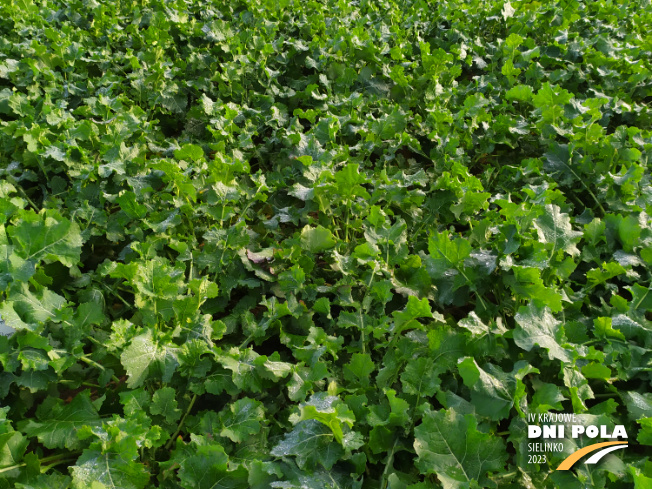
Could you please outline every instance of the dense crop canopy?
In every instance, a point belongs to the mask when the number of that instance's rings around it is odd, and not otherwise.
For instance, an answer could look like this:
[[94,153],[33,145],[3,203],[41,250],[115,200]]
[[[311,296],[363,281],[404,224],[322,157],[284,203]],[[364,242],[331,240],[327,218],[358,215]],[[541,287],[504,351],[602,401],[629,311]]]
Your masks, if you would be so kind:
[[[410,488],[650,487],[652,431],[652,187],[651,183],[652,13],[648,0],[547,2],[476,0],[429,1],[157,0],[5,0],[0,3],[0,315],[5,324],[0,333],[0,489]],[[597,440],[577,439],[534,463],[528,459],[528,414],[573,413],[586,425],[624,425],[630,446],[593,465],[581,463],[565,472],[554,470],[572,452]]]

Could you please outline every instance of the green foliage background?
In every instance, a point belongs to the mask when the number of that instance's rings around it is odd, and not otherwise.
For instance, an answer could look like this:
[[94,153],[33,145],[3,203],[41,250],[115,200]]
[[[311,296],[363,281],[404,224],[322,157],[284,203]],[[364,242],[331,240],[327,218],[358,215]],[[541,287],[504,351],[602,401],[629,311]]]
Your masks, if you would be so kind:
[[[379,1],[5,0],[0,5],[0,315],[17,333],[0,341],[0,488],[391,488],[652,487],[651,315],[652,188],[650,184],[652,12],[649,1]],[[525,413],[575,412],[584,424],[625,424],[631,445],[593,466],[579,464],[570,472],[553,471],[576,445],[540,464],[528,464]]]

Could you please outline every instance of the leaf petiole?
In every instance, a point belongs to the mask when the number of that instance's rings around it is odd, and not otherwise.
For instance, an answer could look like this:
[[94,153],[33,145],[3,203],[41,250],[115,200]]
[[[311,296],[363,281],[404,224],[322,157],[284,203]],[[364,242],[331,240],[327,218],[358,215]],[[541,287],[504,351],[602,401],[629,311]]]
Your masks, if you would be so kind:
[[192,409],[197,398],[197,394],[194,394],[186,411],[182,417],[176,430],[165,445],[165,449],[168,450],[170,449],[172,444],[178,435],[181,430],[186,419]]

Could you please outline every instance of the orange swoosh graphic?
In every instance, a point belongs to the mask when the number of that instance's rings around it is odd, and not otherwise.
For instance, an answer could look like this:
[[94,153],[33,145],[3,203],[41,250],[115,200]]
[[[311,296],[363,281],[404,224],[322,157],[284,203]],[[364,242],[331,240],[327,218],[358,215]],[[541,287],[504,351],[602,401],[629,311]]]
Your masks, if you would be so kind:
[[613,441],[615,442],[604,442],[590,445],[578,450],[566,458],[559,466],[556,470],[568,470],[581,458],[587,454],[597,450],[604,447],[615,445],[627,445],[627,442]]

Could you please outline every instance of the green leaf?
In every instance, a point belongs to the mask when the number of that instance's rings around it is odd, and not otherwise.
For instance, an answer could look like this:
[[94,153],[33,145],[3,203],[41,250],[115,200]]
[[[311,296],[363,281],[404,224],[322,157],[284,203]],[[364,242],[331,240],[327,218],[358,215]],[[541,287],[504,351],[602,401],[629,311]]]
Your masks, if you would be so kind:
[[603,263],[601,269],[593,269],[588,271],[586,275],[588,283],[593,287],[606,282],[611,279],[619,275],[626,273],[626,270],[619,263],[615,262]]
[[0,245],[0,289],[4,290],[12,282],[26,282],[36,273],[35,263],[29,260],[25,260],[13,252],[13,247],[5,245]]
[[612,377],[612,373],[609,367],[595,362],[592,362],[588,364],[583,366],[581,370],[584,376],[588,379],[600,379],[607,380]]
[[521,72],[522,70],[514,66],[513,61],[509,59],[505,61],[501,70],[501,73],[506,76],[510,77],[514,77],[518,76]]
[[[69,489],[71,482],[71,478],[65,475],[54,473],[49,474],[41,474],[31,480],[27,483],[16,483],[16,489]],[[92,486],[91,489],[95,489]]]
[[409,328],[420,327],[420,323],[416,321],[416,318],[433,318],[431,308],[428,299],[424,298],[420,300],[413,296],[409,296],[408,301],[405,307],[401,312],[397,311],[393,313],[395,326],[397,331],[402,331]]
[[177,159],[182,160],[186,160],[196,162],[204,157],[204,152],[202,148],[194,144],[185,144],[181,149],[175,150],[174,154]]
[[317,362],[310,368],[299,366],[296,367],[287,385],[289,398],[294,401],[301,401],[305,399],[309,391],[313,389],[314,383],[320,381],[328,375],[327,365],[321,362]]
[[363,353],[353,353],[351,360],[344,368],[344,377],[348,380],[364,386],[369,385],[370,381],[370,375],[376,368],[369,354]]
[[15,331],[23,329],[36,331],[38,329],[38,325],[32,325],[25,322],[22,319],[14,309],[12,302],[6,301],[0,304],[0,316],[3,320],[3,326],[9,334],[13,334]]
[[331,231],[322,226],[318,226],[315,228],[306,225],[301,232],[301,245],[302,249],[315,253],[320,253],[334,247],[336,243],[336,241]]
[[564,367],[563,370],[564,384],[569,390],[573,408],[576,413],[581,413],[587,410],[585,403],[586,399],[592,399],[594,394],[589,385],[587,380],[577,368]]
[[224,410],[220,413],[220,421],[223,427],[220,433],[221,436],[227,437],[232,441],[238,443],[245,441],[250,436],[259,433],[265,422],[265,412],[262,402],[245,397],[229,405],[229,408]]
[[428,239],[428,249],[431,256],[440,266],[443,269],[457,268],[462,265],[463,261],[470,255],[472,249],[468,241],[462,238],[458,238],[451,242],[448,233],[435,233]]
[[152,402],[150,406],[150,413],[153,415],[160,415],[164,417],[167,423],[173,423],[179,420],[181,416],[181,410],[177,408],[178,404],[176,398],[176,391],[170,387],[163,387],[155,392],[152,398]]
[[201,436],[193,435],[191,444],[178,443],[169,463],[180,467],[178,477],[183,487],[188,489],[247,488],[247,478],[246,471],[241,468],[234,470],[228,470],[228,458],[223,447]]
[[257,368],[266,362],[266,358],[259,355],[251,349],[243,350],[232,348],[227,355],[221,355],[218,360],[225,368],[232,371],[232,379],[234,384],[240,389],[253,392],[260,392],[262,389],[262,380],[257,372]]
[[347,426],[352,429],[355,419],[353,413],[349,410],[347,406],[334,396],[330,396],[326,393],[317,393],[310,397],[309,401],[300,405],[300,416],[293,416],[289,419],[293,422],[297,422],[311,419],[316,420],[330,428],[336,440],[340,443],[344,444],[344,437],[343,426]]
[[472,414],[462,415],[452,409],[426,412],[420,424],[415,427],[415,435],[414,448],[418,457],[416,464],[422,474],[436,474],[444,487],[453,489],[475,487],[486,487],[490,473],[502,471],[508,456],[505,446],[501,439],[482,432],[477,429],[477,421]]
[[43,445],[50,449],[59,448],[65,448],[69,450],[77,450],[85,445],[77,436],[79,429],[85,426],[101,426],[101,420],[95,407],[90,399],[90,394],[87,390],[74,397],[70,404],[65,404],[59,399],[49,398],[38,408],[38,421],[31,419],[25,422],[21,429],[29,436],[36,436]]
[[366,199],[370,198],[368,192],[359,184],[368,182],[364,175],[359,172],[359,165],[351,163],[347,165],[341,170],[336,173],[334,177],[337,184],[338,193],[348,199],[354,196],[358,196]]
[[623,249],[628,252],[632,252],[635,246],[639,245],[639,240],[641,233],[641,229],[639,225],[638,220],[634,215],[628,215],[618,221],[618,236],[623,246]]
[[525,102],[531,100],[533,96],[533,92],[532,88],[528,85],[516,85],[506,92],[505,97],[508,100],[517,100]]
[[187,106],[187,95],[184,93],[175,93],[175,87],[170,86],[172,87],[166,88],[165,92],[161,96],[161,104],[168,110],[173,113],[183,113]]
[[559,321],[554,318],[548,307],[541,307],[530,303],[529,305],[520,307],[515,317],[517,326],[513,334],[515,343],[521,348],[530,352],[535,345],[547,349],[549,358],[560,360],[563,362],[570,362],[572,358],[570,352],[564,348],[559,344],[565,342],[564,330]]
[[71,469],[74,489],[85,489],[92,488],[94,483],[98,482],[108,489],[144,489],[149,481],[149,475],[144,465],[139,463],[123,459],[118,453],[103,453],[97,450],[86,449]]
[[524,38],[519,35],[515,33],[511,33],[505,40],[505,45],[508,47],[513,49],[518,47],[523,43],[524,39]]
[[530,267],[513,266],[511,269],[514,275],[505,277],[505,282],[513,291],[517,297],[521,297],[526,299],[530,299],[537,304],[549,307],[554,312],[560,312],[562,309],[562,296],[554,288],[546,286],[541,277],[541,269]]
[[568,145],[554,143],[545,155],[544,170],[551,173],[560,173],[567,178],[573,178],[571,169],[569,165],[571,158],[571,154]]
[[652,489],[652,477],[648,477],[642,473],[639,469],[633,466],[629,466],[629,471],[633,478],[634,484],[634,489]]
[[134,338],[131,343],[122,353],[120,359],[129,377],[127,383],[130,388],[136,388],[143,384],[145,380],[158,376],[166,382],[171,378],[172,374],[178,365],[176,348],[168,346],[161,345],[153,339],[152,331],[148,329],[145,333]]
[[430,358],[420,357],[408,363],[400,377],[404,393],[415,395],[420,399],[433,396],[440,384],[439,376],[436,373],[435,362]]
[[555,205],[546,205],[544,214],[538,218],[535,223],[535,227],[539,235],[539,240],[544,243],[552,244],[552,249],[550,253],[552,259],[557,251],[562,250],[572,256],[580,255],[576,245],[584,233],[572,229],[570,218],[567,214],[560,212],[560,208]]
[[473,358],[467,357],[458,361],[458,370],[466,386],[472,389],[471,400],[478,413],[490,417],[493,421],[507,418],[514,403],[514,395],[516,388],[516,383],[514,379],[489,363],[486,371],[479,367]]
[[484,323],[478,316],[475,311],[471,311],[467,317],[459,321],[458,325],[465,328],[471,332],[475,336],[482,336],[490,332],[489,326]]
[[292,365],[291,363],[276,361],[279,357],[276,351],[270,358],[265,360],[260,371],[260,375],[265,378],[268,378],[275,381],[284,378],[290,374],[292,370]]
[[652,445],[652,417],[641,418],[636,422],[642,426],[639,432],[637,437],[637,441],[641,444],[646,445]]
[[59,216],[55,213],[47,213],[35,214],[31,212],[23,212],[20,219],[8,229],[8,233],[11,238],[15,253],[24,259],[37,263],[41,260],[58,261],[66,266],[71,267],[79,262],[81,253],[82,240],[79,228],[77,224]]
[[88,331],[90,325],[101,325],[106,319],[106,317],[103,313],[101,308],[97,304],[90,302],[80,304],[75,313],[73,323],[75,327],[83,331]]
[[26,449],[30,441],[18,432],[12,431],[10,432],[0,434],[0,469],[18,464],[22,461]]
[[390,113],[383,116],[380,120],[373,123],[374,131],[377,136],[382,140],[398,138],[404,130],[406,126],[406,117],[400,110],[396,109]]
[[556,384],[546,383],[541,383],[536,389],[536,391],[533,396],[533,402],[539,412],[546,412],[552,409],[559,411],[563,411],[562,401],[567,400],[562,394],[559,388]]
[[319,464],[329,471],[344,453],[343,447],[334,441],[334,435],[329,427],[314,419],[297,422],[292,431],[284,436],[283,440],[273,447],[270,453],[276,457],[295,457],[298,466],[303,469],[312,469]]
[[35,291],[30,290],[29,286],[25,283],[19,285],[15,283],[11,288],[8,295],[8,302],[0,306],[0,311],[7,325],[17,330],[24,329],[36,330],[49,320],[56,321],[60,318],[58,311],[63,308],[66,301],[63,297],[46,288],[41,288]]
[[633,420],[639,420],[643,418],[652,418],[652,393],[644,392],[646,393],[641,393],[634,391],[621,393],[621,397],[626,404],[629,418]]
[[280,487],[284,489],[361,489],[361,482],[358,477],[353,477],[349,470],[336,467],[331,470],[324,470],[322,469],[307,471],[299,469],[292,464],[283,464],[283,482],[276,482],[272,483],[272,487]]
[[410,415],[410,406],[407,401],[396,396],[396,392],[392,389],[384,389],[387,400],[378,405],[370,406],[367,418],[369,425],[377,427],[379,426],[392,427],[404,427],[409,423]]
[[571,93],[564,89],[546,82],[533,97],[533,102],[536,108],[541,109],[542,119],[545,122],[555,124],[559,122],[564,112],[564,105],[570,102],[573,97]]
[[116,198],[116,202],[120,205],[121,209],[130,217],[136,219],[141,219],[147,215],[147,207],[139,202],[137,200],[136,194],[132,192],[125,192]]
[[141,387],[140,389],[130,390],[120,393],[120,401],[124,408],[124,414],[127,416],[134,416],[141,412],[146,412],[147,407],[151,401],[151,395]]
[[650,292],[652,289],[651,287],[646,288],[637,283],[636,283],[631,286],[626,287],[632,295],[632,299],[630,307],[632,311],[642,310],[643,311],[652,311],[652,295]]

